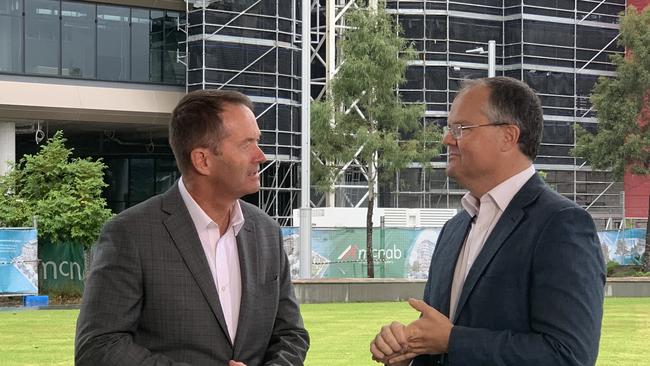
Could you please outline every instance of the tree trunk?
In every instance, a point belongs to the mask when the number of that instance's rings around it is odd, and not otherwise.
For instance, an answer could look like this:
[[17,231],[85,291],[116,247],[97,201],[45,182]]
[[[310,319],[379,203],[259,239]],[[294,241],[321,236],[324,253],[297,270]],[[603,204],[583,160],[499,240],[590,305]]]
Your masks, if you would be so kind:
[[372,236],[373,232],[373,220],[372,220],[374,205],[374,196],[369,194],[368,201],[367,213],[366,228],[366,247],[367,269],[367,278],[374,278],[374,269],[373,246],[373,240]]
[[643,272],[650,272],[650,195],[648,195],[648,218],[645,225],[645,250],[643,253]]
[[374,268],[373,245],[373,217],[375,194],[375,182],[377,178],[375,163],[376,161],[375,154],[374,152],[373,157],[369,163],[367,172],[368,176],[368,199],[366,227],[366,247],[367,269],[367,278],[375,278]]

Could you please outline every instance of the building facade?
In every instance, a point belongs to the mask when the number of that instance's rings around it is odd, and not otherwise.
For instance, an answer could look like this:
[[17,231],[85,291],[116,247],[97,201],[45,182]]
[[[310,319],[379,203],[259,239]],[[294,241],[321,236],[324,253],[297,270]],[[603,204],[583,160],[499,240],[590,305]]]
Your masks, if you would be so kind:
[[[403,36],[410,41],[418,53],[418,60],[411,63],[407,71],[407,81],[398,91],[406,103],[420,103],[426,106],[425,124],[445,125],[449,109],[463,79],[488,76],[489,41],[496,41],[495,74],[509,76],[526,82],[540,94],[544,111],[544,136],[538,158],[534,162],[537,170],[544,172],[546,181],[560,193],[588,209],[601,228],[614,228],[622,222],[627,206],[622,182],[613,182],[608,172],[592,170],[588,162],[572,156],[571,150],[575,145],[574,129],[577,124],[594,132],[597,128],[596,112],[590,104],[589,95],[599,76],[613,77],[615,69],[609,58],[611,54],[625,52],[617,43],[619,14],[627,8],[625,0],[583,1],[556,1],[542,0],[426,1],[399,0],[386,2],[387,11],[394,15],[401,26]],[[445,157],[434,162],[435,169],[428,173],[415,166],[400,172],[389,185],[380,186],[379,205],[383,207],[441,207],[458,208],[464,191],[444,174]],[[343,177],[337,190],[336,205],[362,206],[366,182],[363,170],[353,166]],[[328,17],[327,2],[321,2],[319,12],[323,28],[346,9],[347,1],[336,4],[333,17]],[[326,80],[329,68],[335,68],[342,61],[331,56],[322,63],[318,76]],[[343,22],[335,24],[333,31],[338,35],[345,26]],[[328,52],[324,46],[320,51],[321,58],[326,59]],[[328,42],[326,30],[320,37]]]
[[[187,91],[208,88],[240,89],[254,101],[262,135],[261,145],[269,160],[263,167],[261,192],[248,198],[285,225],[291,225],[292,209],[299,207],[301,122],[300,111],[301,1],[256,0],[197,0],[186,3],[181,0],[113,0],[89,1],[45,0],[0,0],[0,160],[12,160],[36,151],[43,140],[61,128],[78,156],[101,157],[108,166],[106,196],[112,209],[117,212],[168,188],[179,177],[167,141],[167,121],[174,106]],[[574,125],[594,130],[598,122],[587,97],[598,76],[614,76],[614,68],[607,56],[623,51],[617,44],[618,14],[626,8],[625,0],[573,1],[535,0],[483,0],[479,1],[399,0],[385,3],[420,56],[408,67],[406,84],[398,90],[405,102],[426,104],[425,123],[443,126],[462,79],[488,76],[488,41],[496,41],[496,74],[524,80],[540,94],[545,109],[544,142],[535,166],[546,173],[546,180],[559,192],[587,208],[602,227],[620,222],[625,208],[622,183],[612,182],[607,172],[591,170],[589,163],[573,157],[570,152],[575,143]],[[434,162],[435,169],[427,174],[418,166],[410,167],[379,188],[379,206],[386,207],[458,208],[463,190],[444,175],[445,157]],[[311,96],[317,100],[345,55],[337,55],[336,40],[344,30],[345,12],[355,3],[341,0],[311,2]],[[337,188],[334,202],[339,206],[364,206],[364,172],[352,164]],[[324,196],[312,190],[312,204],[325,205]],[[636,0],[637,7],[649,1]]]

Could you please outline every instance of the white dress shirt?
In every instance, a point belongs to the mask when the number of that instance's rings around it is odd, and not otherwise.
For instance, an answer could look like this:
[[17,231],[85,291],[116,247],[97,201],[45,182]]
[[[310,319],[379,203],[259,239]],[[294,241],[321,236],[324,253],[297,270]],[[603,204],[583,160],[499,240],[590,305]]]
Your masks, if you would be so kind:
[[474,262],[478,256],[491,232],[510,202],[521,188],[535,173],[535,168],[531,164],[529,167],[504,181],[483,195],[479,200],[468,192],[461,198],[461,204],[468,214],[473,217],[470,230],[458,258],[454,273],[451,291],[450,304],[450,319],[453,320],[460,295],[466,278]]
[[234,344],[238,323],[241,299],[241,273],[236,238],[244,223],[244,219],[239,201],[235,202],[230,212],[230,225],[222,236],[219,227],[196,202],[187,190],[181,177],[178,184],[180,193],[195,226],[211,271],[231,341]]

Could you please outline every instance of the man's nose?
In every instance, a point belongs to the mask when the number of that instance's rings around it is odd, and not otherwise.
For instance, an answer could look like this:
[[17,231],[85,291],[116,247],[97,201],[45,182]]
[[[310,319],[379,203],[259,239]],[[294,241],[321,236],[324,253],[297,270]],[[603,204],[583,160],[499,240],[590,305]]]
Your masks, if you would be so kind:
[[452,135],[451,132],[448,131],[447,133],[443,135],[442,142],[443,144],[448,146],[451,145],[456,145],[457,141]]
[[262,163],[266,161],[267,161],[266,155],[265,154],[262,150],[259,145],[256,145],[257,152],[256,159],[257,162]]

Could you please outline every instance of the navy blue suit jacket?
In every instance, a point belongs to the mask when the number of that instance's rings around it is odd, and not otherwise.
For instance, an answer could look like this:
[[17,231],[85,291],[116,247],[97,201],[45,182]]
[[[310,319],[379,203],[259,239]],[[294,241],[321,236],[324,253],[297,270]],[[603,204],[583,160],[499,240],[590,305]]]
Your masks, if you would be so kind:
[[[414,361],[413,366],[437,365],[594,365],[596,361],[601,327],[605,266],[594,224],[589,214],[575,204],[548,188],[536,174],[517,193],[495,226],[469,272],[460,296],[449,342],[448,353],[443,355],[420,355]],[[424,294],[424,301],[448,317],[452,278],[459,253],[472,220],[466,211],[462,211],[446,223],[441,232],[431,262],[428,280]]]

